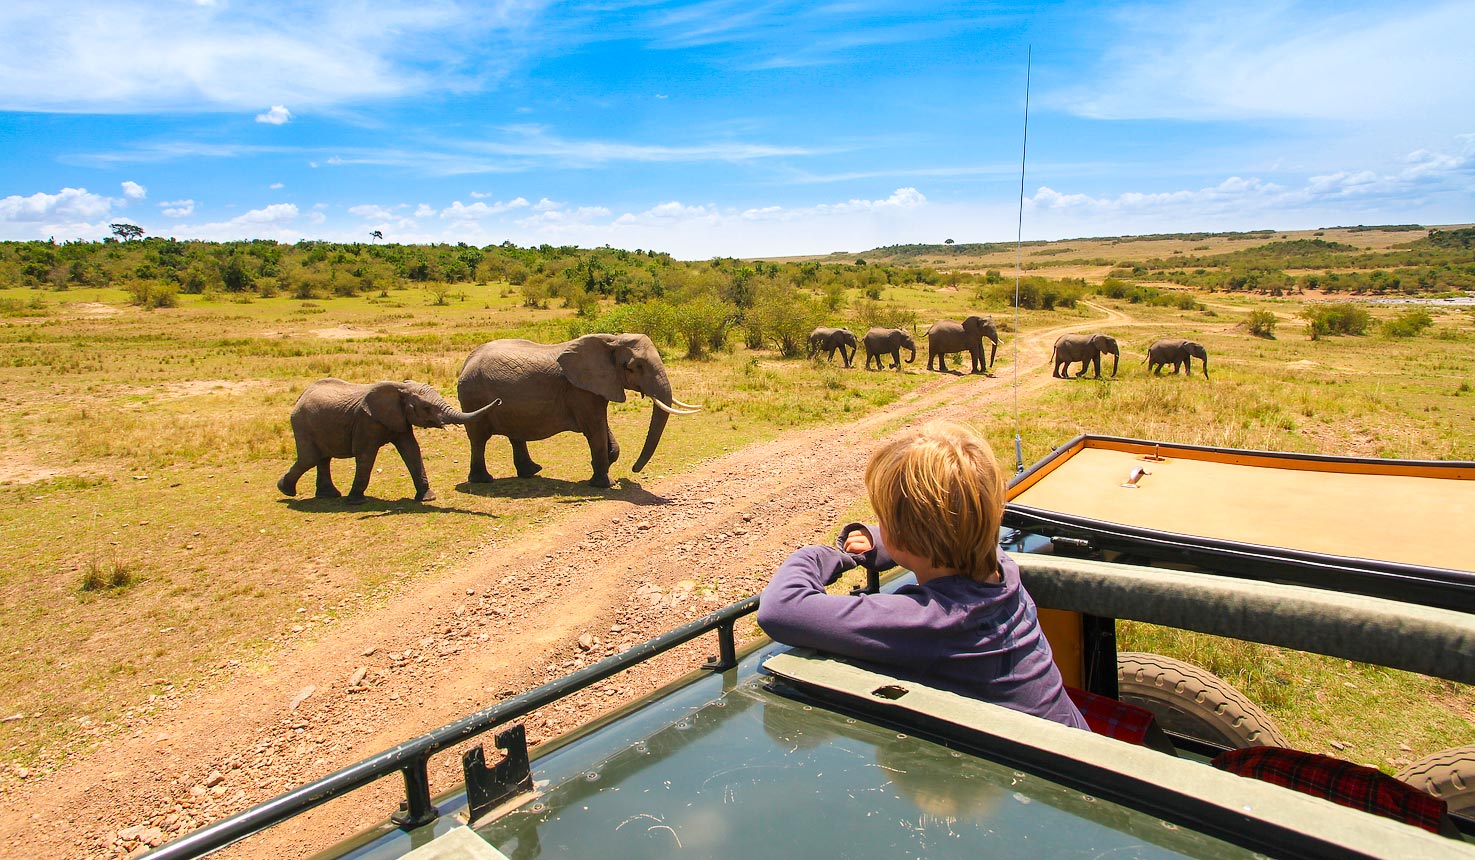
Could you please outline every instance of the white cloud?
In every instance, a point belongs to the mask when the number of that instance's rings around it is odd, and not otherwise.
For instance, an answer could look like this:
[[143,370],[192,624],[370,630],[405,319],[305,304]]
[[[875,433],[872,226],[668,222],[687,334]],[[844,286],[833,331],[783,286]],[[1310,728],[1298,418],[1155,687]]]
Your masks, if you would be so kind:
[[227,221],[193,225],[177,225],[169,231],[174,236],[219,241],[229,241],[245,239],[273,239],[279,241],[295,241],[308,235],[295,225],[301,215],[296,204],[270,204],[260,209],[251,210]]
[[256,115],[255,120],[258,123],[277,125],[281,125],[285,124],[294,118],[290,110],[282,105],[272,105],[269,110],[264,113]]
[[65,188],[53,195],[38,192],[28,197],[13,195],[0,199],[0,222],[35,222],[97,219],[108,216],[116,202],[113,198],[90,193],[83,188]]
[[454,220],[479,220],[518,209],[526,208],[531,205],[525,198],[517,197],[510,201],[498,201],[490,205],[483,202],[478,202],[468,206],[457,201],[439,213],[439,218]]
[[417,206],[413,217],[419,219],[433,217],[437,213],[429,204],[422,203]]
[[160,202],[161,214],[170,217],[187,217],[193,213],[195,206],[195,201],[192,199],[182,199],[184,200]]
[[147,191],[145,187],[133,181],[124,181],[121,184],[125,197],[130,200],[140,200],[145,199],[147,195]]
[[284,183],[280,182],[275,182],[268,185],[269,189],[274,190],[279,190],[284,188]]
[[1401,169],[1383,173],[1368,170],[1342,171],[1308,177],[1300,187],[1291,188],[1253,177],[1230,177],[1211,187],[1147,193],[1127,192],[1112,196],[1096,196],[1080,193],[1065,194],[1043,185],[1025,204],[1036,211],[1065,211],[1094,216],[1149,214],[1185,225],[1232,216],[1241,218],[1267,217],[1299,210],[1341,210],[1350,215],[1358,211],[1355,206],[1372,204],[1405,205],[1418,201],[1421,196],[1451,194],[1467,196],[1475,192],[1475,135],[1464,135],[1457,139],[1455,151],[1436,153],[1420,150],[1400,159]]

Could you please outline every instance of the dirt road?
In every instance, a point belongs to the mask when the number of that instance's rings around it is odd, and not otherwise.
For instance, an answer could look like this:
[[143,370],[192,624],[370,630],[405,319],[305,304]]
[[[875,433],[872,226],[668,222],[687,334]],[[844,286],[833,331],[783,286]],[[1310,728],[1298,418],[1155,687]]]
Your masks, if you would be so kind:
[[[632,498],[587,504],[529,534],[474,549],[460,569],[446,572],[429,585],[336,624],[316,642],[285,647],[263,663],[223,668],[203,690],[162,698],[159,715],[129,726],[90,756],[77,758],[55,773],[32,778],[0,810],[0,855],[11,857],[126,857],[374,754],[393,744],[559,676],[761,589],[778,562],[797,546],[830,540],[838,519],[862,496],[861,467],[882,432],[902,424],[934,418],[975,419],[981,408],[1013,399],[1013,342],[1000,349],[1005,364],[998,378],[939,375],[900,400],[849,424],[811,430],[727,454],[690,473],[655,482]],[[389,815],[402,795],[400,780],[389,779],[235,846],[224,857],[302,857]],[[715,645],[704,641],[628,672],[526,721],[531,742],[551,737],[695,667]],[[1050,345],[1061,332],[1127,326],[1129,318],[1093,305],[1105,318],[1028,334],[1018,340],[1018,396],[1022,401],[1048,383]],[[460,780],[459,755],[441,754],[431,763],[434,789],[450,788]]]

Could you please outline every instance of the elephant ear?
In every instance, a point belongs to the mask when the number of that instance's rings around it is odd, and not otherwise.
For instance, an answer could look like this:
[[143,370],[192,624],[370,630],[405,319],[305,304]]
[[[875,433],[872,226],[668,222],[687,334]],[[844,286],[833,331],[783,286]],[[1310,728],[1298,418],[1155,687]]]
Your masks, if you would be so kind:
[[365,408],[371,417],[395,434],[403,433],[409,431],[410,427],[406,417],[403,399],[403,387],[400,383],[382,382],[371,386],[364,399]]
[[613,402],[624,402],[626,397],[619,370],[616,366],[616,352],[614,338],[609,335],[592,334],[582,337],[570,342],[556,358],[570,384]]

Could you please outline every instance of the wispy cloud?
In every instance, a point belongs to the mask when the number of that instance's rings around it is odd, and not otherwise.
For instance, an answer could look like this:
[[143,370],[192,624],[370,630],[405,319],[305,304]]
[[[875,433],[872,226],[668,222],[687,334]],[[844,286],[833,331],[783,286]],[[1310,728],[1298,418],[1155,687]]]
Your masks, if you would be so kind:
[[1475,65],[1469,61],[1471,40],[1475,37],[1475,6],[1462,0],[1419,6],[1396,4],[1340,4],[1334,7],[1278,2],[1216,3],[1198,2],[1140,5],[1121,10],[1110,23],[1112,49],[1106,51],[1087,85],[1043,96],[1042,102],[1093,118],[1219,120],[1265,119],[1387,121],[1402,118],[1430,119],[1430,112],[1448,113],[1469,131],[1469,118],[1475,115]]
[[187,217],[194,213],[195,203],[194,199],[182,199],[182,200],[163,202],[159,204],[161,213],[167,217],[180,218]]
[[[246,4],[151,3],[140,0],[13,0],[0,6],[0,110],[120,113],[149,111],[258,109],[263,104],[327,106],[416,93],[464,89],[503,73],[508,58],[522,56],[515,33],[534,18],[541,3],[531,0],[501,0],[464,8],[452,0],[378,0],[368,12],[361,3],[342,0],[306,5],[270,0]],[[462,65],[473,50],[477,57],[471,74]]]
[[496,137],[451,139],[424,148],[300,147],[181,141],[151,142],[135,146],[68,156],[69,160],[95,165],[150,163],[193,158],[233,159],[260,155],[295,154],[332,167],[374,166],[403,168],[420,174],[438,176],[524,172],[542,167],[584,169],[620,163],[739,163],[770,159],[807,157],[843,151],[844,147],[819,148],[728,140],[677,146],[608,140],[569,139],[550,132],[546,127],[521,125],[495,129]]
[[744,0],[708,0],[703,3],[651,3],[646,13],[631,16],[628,37],[644,40],[654,48],[670,50],[723,49],[722,60],[738,68],[767,69],[818,66],[865,59],[867,49],[952,38],[993,27],[1014,16],[1007,11],[980,8],[977,4],[938,2],[921,5],[885,0],[860,0],[842,3],[812,3],[801,0],[774,0],[757,4]]

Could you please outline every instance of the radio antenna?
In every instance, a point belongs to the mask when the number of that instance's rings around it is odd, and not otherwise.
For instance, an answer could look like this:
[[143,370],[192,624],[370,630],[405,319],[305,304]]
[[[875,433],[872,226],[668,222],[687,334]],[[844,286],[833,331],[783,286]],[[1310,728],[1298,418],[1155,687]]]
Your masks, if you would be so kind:
[[1019,349],[1020,327],[1020,283],[1022,271],[1022,226],[1027,144],[1030,78],[1032,67],[1032,44],[1027,49],[1027,60],[1023,133],[1016,247],[1016,280],[1014,298],[1013,379],[1013,401],[1015,430],[1016,473],[1022,473],[1024,469],[1019,413]]

